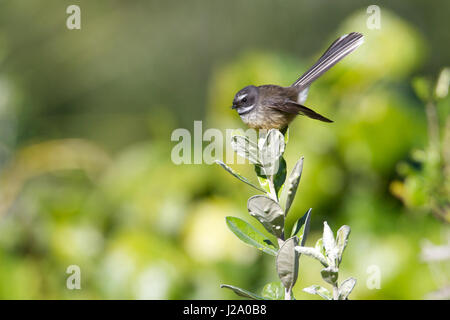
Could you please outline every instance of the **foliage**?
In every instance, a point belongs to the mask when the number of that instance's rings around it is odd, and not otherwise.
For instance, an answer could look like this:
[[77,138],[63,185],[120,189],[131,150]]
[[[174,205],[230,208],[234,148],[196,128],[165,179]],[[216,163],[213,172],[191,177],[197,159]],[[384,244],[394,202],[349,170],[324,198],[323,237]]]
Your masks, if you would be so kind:
[[[221,287],[230,289],[240,296],[252,299],[260,300],[264,297],[275,300],[284,299],[289,300],[294,298],[292,290],[298,278],[299,262],[300,254],[311,256],[321,262],[325,268],[321,270],[322,278],[333,286],[333,295],[326,289],[315,285],[303,290],[307,292],[317,294],[328,299],[343,300],[347,299],[357,281],[352,278],[347,279],[338,286],[338,274],[343,252],[346,247],[350,230],[349,226],[343,226],[338,230],[336,240],[326,221],[324,225],[323,238],[319,239],[315,248],[304,247],[310,227],[310,209],[295,223],[290,236],[286,236],[286,228],[285,224],[287,215],[296,195],[303,169],[303,157],[298,160],[289,176],[287,183],[284,211],[280,203],[280,193],[285,183],[286,175],[286,163],[283,156],[288,138],[288,128],[284,136],[279,130],[272,129],[268,131],[260,130],[258,141],[252,141],[246,136],[233,136],[232,143],[234,151],[254,164],[258,179],[265,194],[251,197],[248,201],[247,206],[249,214],[258,220],[269,233],[277,239],[278,248],[268,239],[244,221],[235,217],[226,217],[227,226],[243,242],[276,257],[276,269],[285,294],[281,294],[280,285],[272,282],[264,286],[261,296],[231,285],[222,285]],[[230,168],[221,162],[217,161],[225,170],[241,181],[259,190],[259,188],[251,184],[248,179],[237,174]]]
[[[400,163],[398,171],[403,177],[405,181],[394,181],[391,185],[392,192],[404,202],[409,208],[418,208],[428,213],[431,212],[434,217],[448,225],[450,221],[450,110],[449,105],[445,103],[450,85],[450,67],[442,69],[436,81],[423,77],[418,77],[413,80],[412,84],[416,94],[424,104],[427,117],[428,135],[428,143],[425,150],[415,150],[411,155],[416,164]],[[448,273],[439,269],[448,270],[448,264],[450,260],[450,239],[447,228],[447,242],[440,246],[433,245],[429,240],[422,241],[421,260],[428,264],[435,280],[442,287],[428,294],[427,297],[433,299],[449,299]]]
[[[441,0],[435,7],[418,0],[381,5],[382,29],[367,30],[367,13],[360,3],[350,2],[320,6],[309,6],[307,1],[285,0],[281,6],[271,1],[139,1],[114,3],[77,0],[82,10],[82,30],[70,31],[65,28],[67,2],[48,0],[44,8],[40,2],[2,1],[0,20],[0,299],[227,299],[235,297],[234,292],[217,287],[219,280],[256,292],[276,278],[273,256],[244,245],[222,224],[227,215],[244,219],[278,249],[277,240],[255,219],[247,219],[241,209],[253,191],[244,184],[238,184],[215,165],[174,165],[170,160],[172,130],[191,127],[194,120],[203,120],[203,128],[239,128],[243,123],[229,107],[234,93],[246,84],[290,84],[322,53],[329,41],[349,31],[361,31],[367,39],[363,47],[342,61],[312,86],[306,105],[335,120],[330,126],[299,117],[291,125],[289,148],[283,155],[291,171],[299,157],[298,150],[306,157],[301,191],[297,192],[285,220],[286,237],[301,236],[303,221],[294,226],[310,207],[315,208],[308,239],[312,243],[322,236],[322,220],[333,226],[352,225],[351,245],[347,247],[339,278],[346,279],[351,275],[359,280],[351,299],[420,299],[438,287],[427,265],[417,258],[423,238],[437,244],[448,228],[416,206],[406,206],[388,191],[392,180],[405,181],[398,163],[407,161],[417,170],[418,162],[410,159],[412,149],[427,150],[427,118],[423,104],[410,88],[411,76],[437,72],[448,59],[450,48],[448,38],[450,1]],[[298,280],[292,291],[297,299],[315,298],[301,289],[322,282],[320,262],[302,257]],[[76,264],[82,269],[81,290],[66,289],[67,266]],[[371,265],[380,266],[381,289],[365,287]],[[279,280],[260,296],[284,298],[284,287]],[[246,177],[253,177],[253,166],[236,164],[232,169]],[[450,102],[448,96],[436,104],[441,122]],[[284,208],[288,182],[287,178],[280,199]],[[418,25],[415,13],[426,10]],[[253,178],[249,182],[262,189],[258,180]],[[248,19],[252,16],[279,18],[273,19]],[[314,19],[318,16],[329,16],[333,19]]]
[[414,150],[412,157],[416,164],[400,163],[399,168],[399,173],[405,178],[404,182],[397,181],[393,182],[391,189],[393,193],[401,199],[410,207],[418,207],[430,211],[437,218],[447,223],[450,223],[450,111],[447,105],[441,105],[442,110],[438,110],[437,106],[441,101],[447,97],[450,84],[450,68],[444,68],[435,82],[425,78],[416,78],[413,82],[413,86],[417,95],[424,103],[427,117],[428,131],[428,144],[425,150]]
[[352,278],[349,278],[343,281],[340,285],[338,284],[339,268],[342,258],[343,252],[346,247],[351,228],[345,225],[338,230],[335,240],[333,233],[327,223],[325,221],[324,223],[323,237],[318,240],[314,248],[298,246],[296,249],[299,253],[309,256],[319,261],[325,267],[321,272],[323,280],[332,285],[333,290],[332,293],[328,290],[320,286],[314,285],[304,289],[304,291],[312,294],[316,294],[327,300],[347,300],[349,295],[352,291],[356,283],[356,279]]

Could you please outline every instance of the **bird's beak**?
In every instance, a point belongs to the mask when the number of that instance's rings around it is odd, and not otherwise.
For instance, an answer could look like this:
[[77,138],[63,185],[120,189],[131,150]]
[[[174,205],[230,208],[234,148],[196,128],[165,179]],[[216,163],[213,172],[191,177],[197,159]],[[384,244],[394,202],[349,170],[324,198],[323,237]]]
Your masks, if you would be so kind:
[[236,109],[238,107],[236,105],[232,105],[231,109]]

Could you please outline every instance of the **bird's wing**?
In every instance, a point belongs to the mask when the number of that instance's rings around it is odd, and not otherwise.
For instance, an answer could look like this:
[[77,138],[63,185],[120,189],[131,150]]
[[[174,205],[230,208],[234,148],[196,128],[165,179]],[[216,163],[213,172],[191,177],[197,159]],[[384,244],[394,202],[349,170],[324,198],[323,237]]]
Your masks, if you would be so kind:
[[325,122],[333,122],[333,121],[321,115],[309,108],[290,100],[282,100],[284,101],[279,101],[270,105],[270,108],[278,110],[286,113],[293,114],[299,114],[304,115],[310,118],[318,120]]
[[357,48],[363,43],[364,39],[363,35],[357,32],[353,32],[340,37],[331,44],[331,45],[312,67],[304,74],[292,84],[292,87],[297,87],[300,89],[307,88],[310,84],[333,66],[347,55],[353,51]]

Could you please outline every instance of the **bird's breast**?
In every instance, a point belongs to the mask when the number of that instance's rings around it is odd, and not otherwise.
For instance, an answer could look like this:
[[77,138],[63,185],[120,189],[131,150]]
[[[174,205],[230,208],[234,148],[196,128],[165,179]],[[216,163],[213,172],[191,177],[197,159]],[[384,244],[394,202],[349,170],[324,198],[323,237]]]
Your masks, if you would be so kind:
[[269,107],[265,106],[258,106],[248,113],[241,115],[241,118],[244,123],[251,128],[256,129],[281,129],[285,127],[295,118],[295,114],[289,114],[275,110]]

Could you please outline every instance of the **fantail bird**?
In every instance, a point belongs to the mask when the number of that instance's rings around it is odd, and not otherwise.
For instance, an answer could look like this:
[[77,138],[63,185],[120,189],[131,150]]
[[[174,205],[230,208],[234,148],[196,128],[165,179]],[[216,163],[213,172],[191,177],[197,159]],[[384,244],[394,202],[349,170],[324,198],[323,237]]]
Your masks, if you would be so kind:
[[361,45],[364,40],[362,34],[353,31],[352,33],[344,35],[334,41],[331,45],[312,67],[289,87],[283,87],[275,85],[248,86],[240,90],[234,97],[232,109],[236,109],[244,123],[251,128],[258,129],[271,129],[273,128],[281,130],[287,127],[292,120],[298,115],[304,115],[325,122],[333,122],[327,118],[304,106],[303,104],[306,100],[309,88],[312,82],[318,78],[338,62]]

